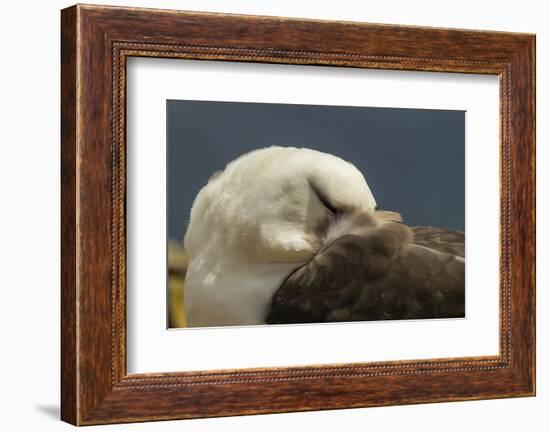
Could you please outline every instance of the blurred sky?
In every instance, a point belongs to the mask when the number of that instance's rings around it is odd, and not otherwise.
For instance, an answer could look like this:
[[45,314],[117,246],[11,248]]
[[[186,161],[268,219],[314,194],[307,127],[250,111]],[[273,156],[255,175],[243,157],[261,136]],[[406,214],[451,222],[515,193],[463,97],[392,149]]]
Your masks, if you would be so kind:
[[364,175],[376,199],[379,208],[400,212],[408,225],[427,225],[445,227],[464,231],[465,207],[465,111],[331,106],[168,100],[167,104],[168,230],[170,238],[180,240],[184,235],[194,197],[212,174],[240,155],[254,149],[273,145],[311,148],[336,155],[354,164]]

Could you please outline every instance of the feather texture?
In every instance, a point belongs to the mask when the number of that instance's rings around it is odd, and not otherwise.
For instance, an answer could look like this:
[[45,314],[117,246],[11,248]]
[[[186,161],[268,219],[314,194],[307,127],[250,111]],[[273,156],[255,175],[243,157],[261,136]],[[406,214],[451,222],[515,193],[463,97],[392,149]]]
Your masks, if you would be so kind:
[[292,273],[274,295],[266,323],[304,323],[404,319],[464,317],[464,237],[462,233],[440,228],[421,227],[412,229],[384,214],[362,212],[345,217],[339,223],[347,228],[337,227],[338,235],[328,235],[329,240],[312,260]]
[[371,211],[377,205],[361,172],[351,164],[335,156],[310,149],[289,147],[270,147],[249,152],[229,163],[222,172],[215,173],[198,194],[193,205],[184,243],[189,259],[185,282],[185,312],[189,327],[263,324],[272,296],[291,272],[309,261],[319,250],[323,242],[324,233],[333,220],[334,212]]
[[351,164],[335,156],[304,148],[271,147],[250,152],[229,163],[224,170],[214,174],[196,197],[184,241],[189,260],[185,281],[185,310],[188,326],[218,326],[275,323],[323,322],[440,317],[459,317],[464,315],[464,235],[440,228],[407,228],[397,213],[375,210],[376,202],[361,172]]

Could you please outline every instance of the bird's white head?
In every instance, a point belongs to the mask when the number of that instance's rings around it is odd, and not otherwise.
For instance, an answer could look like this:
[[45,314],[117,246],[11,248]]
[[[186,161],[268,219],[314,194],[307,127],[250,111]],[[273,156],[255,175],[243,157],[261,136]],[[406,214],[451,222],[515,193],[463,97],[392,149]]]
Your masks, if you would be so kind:
[[247,153],[228,164],[223,171],[215,174],[198,194],[194,202],[184,242],[189,261],[185,284],[185,311],[188,325],[194,327],[263,324],[272,296],[287,276],[295,269],[310,260],[320,248],[327,229],[337,213],[361,210],[368,211],[375,210],[376,202],[361,172],[353,165],[336,156],[305,148],[283,147],[270,147]]

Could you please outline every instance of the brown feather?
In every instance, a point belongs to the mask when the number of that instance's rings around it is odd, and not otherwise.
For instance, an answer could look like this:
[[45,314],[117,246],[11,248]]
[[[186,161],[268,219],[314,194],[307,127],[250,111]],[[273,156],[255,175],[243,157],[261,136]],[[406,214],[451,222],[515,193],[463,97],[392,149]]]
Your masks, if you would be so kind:
[[338,229],[338,238],[331,238],[310,262],[293,272],[275,294],[266,319],[266,323],[302,323],[403,319],[464,317],[464,237],[463,233],[437,228],[410,228],[397,221],[401,218],[395,213],[358,213],[347,216]]

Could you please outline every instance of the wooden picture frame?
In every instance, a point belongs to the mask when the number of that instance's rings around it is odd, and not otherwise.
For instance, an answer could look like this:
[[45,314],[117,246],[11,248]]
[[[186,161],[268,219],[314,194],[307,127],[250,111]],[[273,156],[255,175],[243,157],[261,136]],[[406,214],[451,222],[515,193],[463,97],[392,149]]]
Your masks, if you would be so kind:
[[[405,404],[527,396],[535,393],[535,36],[527,34],[414,27],[112,7],[78,5],[62,10],[61,43],[62,235],[61,416],[64,421],[80,425]],[[130,56],[334,66],[361,68],[491,74],[500,76],[501,219],[500,228],[500,355],[495,356],[236,370],[142,374],[126,374],[125,269],[125,142],[125,64]]]

